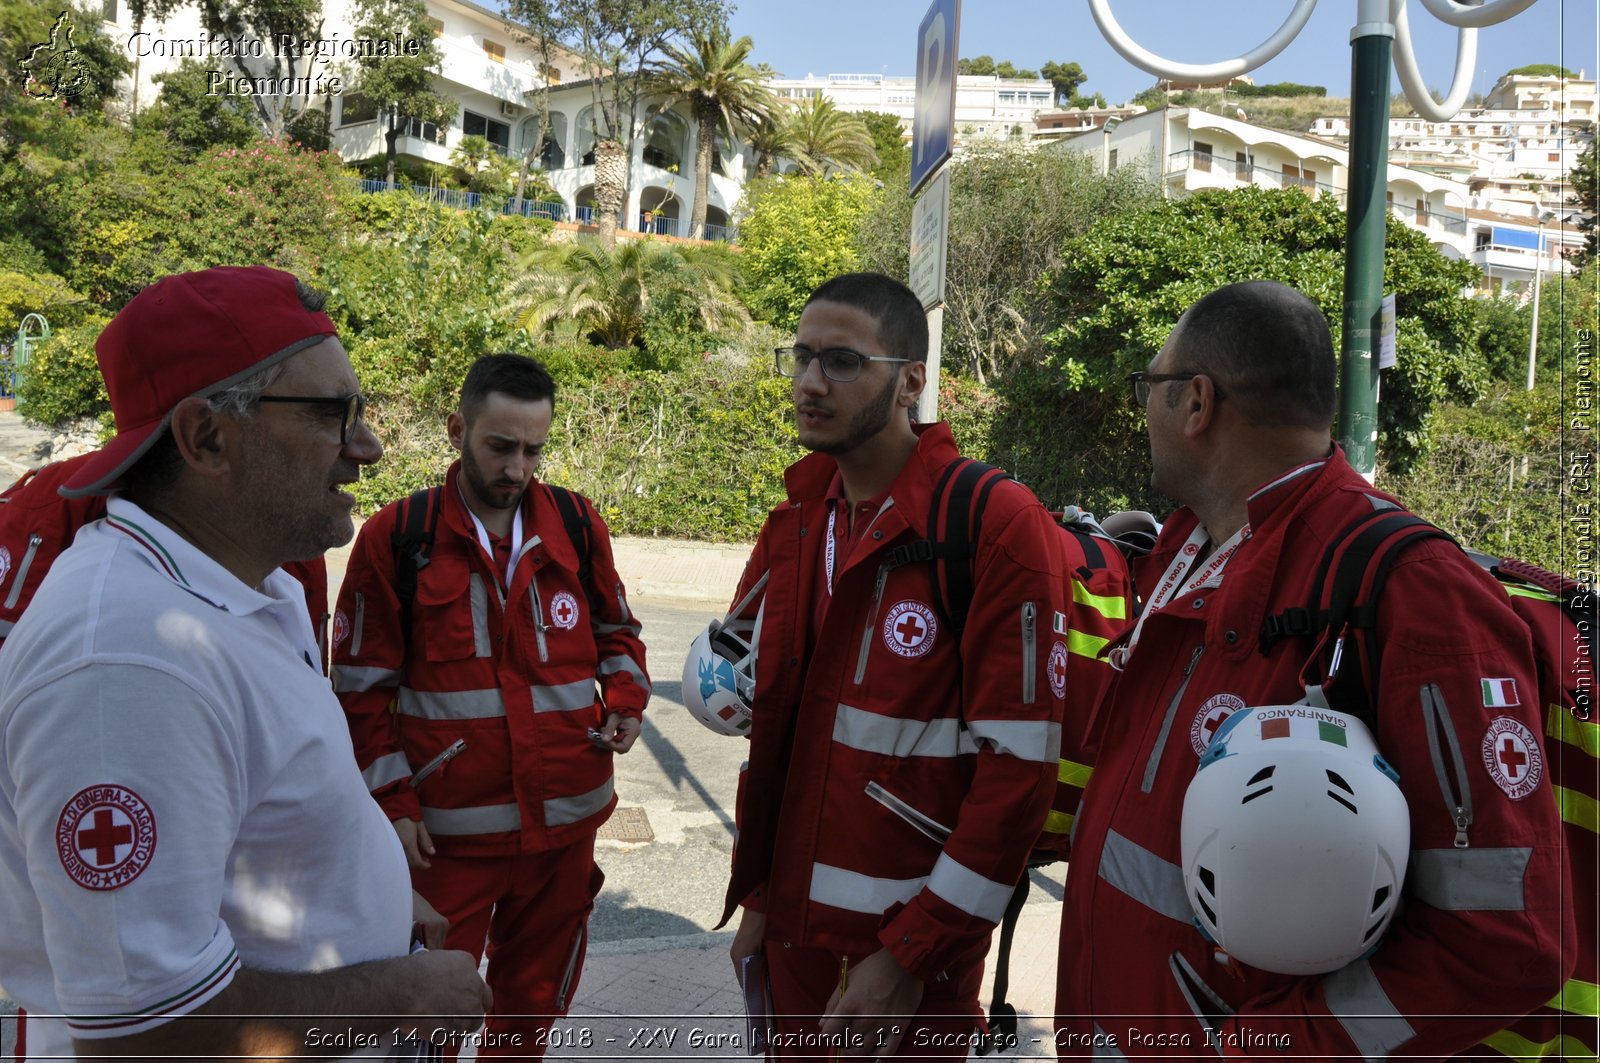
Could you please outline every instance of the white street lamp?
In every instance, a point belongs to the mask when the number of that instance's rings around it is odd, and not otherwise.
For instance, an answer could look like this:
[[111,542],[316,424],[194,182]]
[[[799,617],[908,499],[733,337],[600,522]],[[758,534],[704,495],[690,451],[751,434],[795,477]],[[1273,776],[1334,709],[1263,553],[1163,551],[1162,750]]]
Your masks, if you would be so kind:
[[1538,346],[1541,282],[1545,248],[1543,233],[1543,224],[1554,218],[1554,213],[1547,211],[1539,215],[1537,225],[1537,239],[1531,325],[1526,389],[1530,391],[1534,389],[1537,350]]

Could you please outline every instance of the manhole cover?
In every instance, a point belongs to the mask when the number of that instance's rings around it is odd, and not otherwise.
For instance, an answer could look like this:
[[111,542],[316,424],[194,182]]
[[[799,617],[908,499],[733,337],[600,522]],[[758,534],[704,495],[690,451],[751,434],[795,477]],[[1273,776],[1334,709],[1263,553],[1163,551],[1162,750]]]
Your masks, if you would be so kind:
[[607,822],[600,827],[596,835],[597,839],[633,843],[649,842],[655,839],[644,808],[638,807],[619,807],[615,809]]

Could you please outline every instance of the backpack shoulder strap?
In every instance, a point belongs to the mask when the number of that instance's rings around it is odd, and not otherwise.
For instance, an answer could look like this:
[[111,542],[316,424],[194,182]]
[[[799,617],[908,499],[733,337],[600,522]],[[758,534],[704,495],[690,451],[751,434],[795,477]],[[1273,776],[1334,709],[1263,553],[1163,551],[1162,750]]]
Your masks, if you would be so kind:
[[998,483],[1009,478],[1003,471],[979,461],[961,458],[947,467],[934,491],[927,526],[932,558],[936,568],[932,582],[935,612],[946,620],[957,639],[962,632],[970,608],[974,585],[973,570],[977,543],[981,536],[982,516],[989,494]]
[[591,583],[592,565],[592,521],[587,508],[580,496],[562,487],[546,484],[561,517],[566,532],[573,545],[578,558],[578,575],[581,584],[592,600],[593,595]]
[[[1303,683],[1320,682],[1333,709],[1355,715],[1370,727],[1376,726],[1375,699],[1382,653],[1375,634],[1379,602],[1392,565],[1403,548],[1426,539],[1454,540],[1431,523],[1404,510],[1390,509],[1363,515],[1332,537],[1320,560],[1313,584],[1313,600],[1304,607],[1289,609],[1265,620],[1261,636],[1261,650],[1264,655],[1280,640],[1293,636],[1310,636],[1315,648],[1301,675]],[[1347,639],[1362,658],[1356,681],[1338,682],[1344,665]]]
[[402,636],[407,657],[409,657],[412,634],[413,607],[417,591],[418,572],[429,563],[428,552],[434,540],[442,502],[441,487],[435,486],[417,490],[399,503],[391,536],[391,542],[396,564],[396,593],[399,600]]

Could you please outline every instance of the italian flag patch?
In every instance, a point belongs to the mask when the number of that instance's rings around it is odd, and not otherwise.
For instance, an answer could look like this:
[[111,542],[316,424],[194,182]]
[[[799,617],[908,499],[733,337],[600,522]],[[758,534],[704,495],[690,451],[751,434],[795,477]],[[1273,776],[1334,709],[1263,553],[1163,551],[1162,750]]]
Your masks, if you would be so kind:
[[1514,707],[1520,705],[1515,680],[1508,678],[1482,678],[1481,685],[1484,708],[1497,708]]
[[1053,621],[1052,626],[1054,634],[1063,635],[1068,634],[1067,616],[1064,613],[1057,611],[1053,613]]

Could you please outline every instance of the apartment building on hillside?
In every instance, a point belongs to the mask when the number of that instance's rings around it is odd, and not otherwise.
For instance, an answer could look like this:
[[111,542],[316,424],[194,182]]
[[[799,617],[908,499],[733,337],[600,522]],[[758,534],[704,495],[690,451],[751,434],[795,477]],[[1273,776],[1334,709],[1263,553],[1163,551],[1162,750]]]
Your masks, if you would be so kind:
[[[1072,136],[1049,148],[1088,154],[1107,169],[1130,165],[1144,168],[1169,196],[1182,196],[1202,189],[1243,187],[1298,188],[1310,195],[1331,194],[1342,206],[1347,202],[1348,150],[1338,142],[1271,129],[1188,107],[1148,111],[1093,131]],[[1486,269],[1481,291],[1520,290],[1538,271],[1571,271],[1564,254],[1582,244],[1580,233],[1551,216],[1543,220],[1476,208],[1467,182],[1391,162],[1388,168],[1387,208],[1396,218],[1424,234],[1446,257],[1472,260]]]

